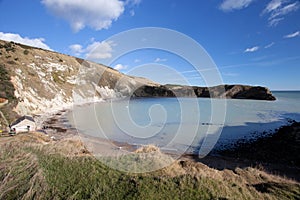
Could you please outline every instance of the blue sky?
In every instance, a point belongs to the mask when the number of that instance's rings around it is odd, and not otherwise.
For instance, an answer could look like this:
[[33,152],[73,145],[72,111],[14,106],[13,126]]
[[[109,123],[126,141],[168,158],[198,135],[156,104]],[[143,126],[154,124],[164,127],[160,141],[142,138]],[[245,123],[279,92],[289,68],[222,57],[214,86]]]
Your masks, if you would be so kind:
[[[175,30],[190,37],[201,45],[215,62],[225,83],[235,83],[266,86],[274,90],[300,90],[300,0],[211,0],[207,1],[191,0],[186,1],[180,0],[54,0],[29,0],[25,1],[15,0],[0,0],[0,38],[36,46],[84,58],[88,57],[98,62],[110,56],[118,46],[106,40],[114,35],[130,29],[148,27],[160,27]],[[111,64],[122,72],[147,77],[162,83],[182,83],[173,76],[168,76],[168,70],[163,73],[159,70],[159,66],[164,66],[184,76],[190,85],[206,85],[202,78],[192,73],[190,64],[177,56],[165,51],[150,49],[147,49],[128,53]],[[143,70],[134,70],[139,66],[143,66]],[[100,47],[95,53],[94,46]]]

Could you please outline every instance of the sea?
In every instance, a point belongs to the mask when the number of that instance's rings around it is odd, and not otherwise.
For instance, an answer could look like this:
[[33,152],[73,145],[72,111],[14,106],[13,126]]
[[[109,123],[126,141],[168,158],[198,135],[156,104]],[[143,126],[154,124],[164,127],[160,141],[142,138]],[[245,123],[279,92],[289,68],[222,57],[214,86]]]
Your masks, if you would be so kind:
[[103,102],[83,105],[74,107],[68,115],[68,119],[72,126],[78,130],[82,136],[88,136],[92,138],[99,138],[135,146],[140,146],[150,144],[160,147],[163,151],[180,154],[186,153],[195,154],[204,157],[209,153],[220,149],[229,148],[240,140],[249,140],[268,135],[273,133],[276,129],[293,121],[300,121],[300,91],[274,91],[273,94],[277,100],[273,101],[226,99],[192,98],[139,98],[107,100]]

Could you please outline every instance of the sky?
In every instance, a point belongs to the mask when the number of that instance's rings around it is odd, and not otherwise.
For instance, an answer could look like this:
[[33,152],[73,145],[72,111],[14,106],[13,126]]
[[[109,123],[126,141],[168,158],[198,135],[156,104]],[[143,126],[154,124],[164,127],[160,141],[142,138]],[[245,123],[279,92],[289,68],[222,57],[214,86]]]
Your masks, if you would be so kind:
[[[300,90],[300,0],[211,0],[207,1],[193,0],[184,1],[180,0],[25,0],[0,0],[0,39],[22,43],[62,53],[87,59],[106,64],[105,60],[112,58],[114,53],[120,49],[121,45],[112,39],[115,35],[133,29],[141,29],[147,27],[156,27],[174,31],[185,36],[200,45],[213,61],[224,84],[244,84],[265,86],[273,90]],[[126,74],[142,76],[164,84],[169,83],[176,84],[207,85],[205,77],[202,73],[196,73],[194,64],[179,55],[162,49],[145,48],[128,52],[109,63],[110,66]],[[191,47],[190,53],[196,53]],[[174,43],[181,42],[174,39]],[[122,45],[126,45],[126,40]]]

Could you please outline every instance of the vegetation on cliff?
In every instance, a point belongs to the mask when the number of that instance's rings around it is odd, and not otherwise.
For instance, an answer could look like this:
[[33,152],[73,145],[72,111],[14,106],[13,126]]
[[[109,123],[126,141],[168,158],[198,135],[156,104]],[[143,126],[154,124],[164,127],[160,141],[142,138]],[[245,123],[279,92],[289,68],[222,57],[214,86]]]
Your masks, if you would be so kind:
[[5,64],[0,63],[0,97],[2,100],[0,107],[0,130],[6,127],[8,123],[15,119],[17,115],[13,110],[13,109],[17,104],[17,100],[14,94],[15,89],[11,81],[11,78],[8,70],[6,69]]

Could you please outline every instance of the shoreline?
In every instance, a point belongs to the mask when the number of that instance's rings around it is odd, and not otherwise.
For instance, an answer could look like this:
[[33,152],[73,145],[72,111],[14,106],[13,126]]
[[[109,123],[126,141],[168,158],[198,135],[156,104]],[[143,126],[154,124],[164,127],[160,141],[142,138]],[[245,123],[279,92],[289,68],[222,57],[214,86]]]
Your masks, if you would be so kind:
[[[203,158],[199,158],[197,153],[193,153],[187,152],[183,154],[179,155],[174,152],[165,151],[161,149],[162,153],[178,159],[176,160],[185,160],[202,163],[210,167],[221,170],[226,169],[234,170],[235,168],[240,167],[254,166],[263,168],[269,172],[293,179],[300,182],[300,167],[285,163],[279,162],[274,162],[274,160],[263,160],[257,159],[246,154],[245,156],[239,154],[240,148],[252,146],[256,141],[260,141],[266,138],[271,138],[283,129],[286,129],[296,123],[300,126],[296,121],[287,121],[286,125],[282,126],[270,133],[266,134],[261,133],[256,138],[247,141],[243,140],[239,140],[231,145],[227,146],[226,149],[219,151],[215,155],[215,151],[211,152]],[[94,156],[93,152],[85,144],[89,144],[92,146],[97,146],[97,152],[101,152],[102,156],[118,156],[133,153],[138,149],[147,145],[141,145],[131,144],[124,142],[114,141],[109,139],[99,138],[94,138],[81,133],[75,128],[71,126],[71,125],[67,118],[67,114],[72,110],[68,109],[64,109],[50,116],[42,124],[48,126],[47,129],[43,129],[42,131],[54,140],[61,140],[73,138],[80,140],[88,151]],[[271,146],[274,144],[265,144],[266,148]],[[266,155],[271,152],[265,152]],[[254,152],[250,152],[251,155]]]
[[[141,147],[150,144],[131,144],[127,142],[119,141],[97,137],[95,137],[82,133],[74,127],[72,125],[67,117],[68,113],[72,112],[72,107],[67,107],[60,110],[50,113],[45,113],[44,115],[40,115],[38,118],[41,122],[36,127],[40,127],[39,132],[43,132],[47,134],[61,136],[57,139],[62,139],[66,138],[70,136],[78,135],[80,137],[85,137],[95,139],[99,139],[113,144],[119,147],[133,151]],[[274,122],[279,124],[277,128],[250,133],[248,134],[251,135],[247,138],[234,139],[232,142],[220,145],[220,149],[215,149],[215,146],[209,154],[210,155],[212,154],[217,157],[220,151],[232,149],[236,148],[239,143],[250,143],[259,139],[271,136],[277,132],[280,128],[292,125],[293,123],[298,122],[292,119],[288,118],[283,122]],[[80,107],[92,104],[97,102],[85,102],[87,103],[75,105]],[[183,154],[189,156],[191,155],[198,156],[198,153],[191,153],[195,151],[191,151]],[[101,102],[108,102],[105,100],[101,100]],[[203,126],[207,124],[202,123]],[[187,152],[191,146],[186,150]],[[166,149],[165,153],[168,152]],[[170,152],[174,151],[169,151]]]

